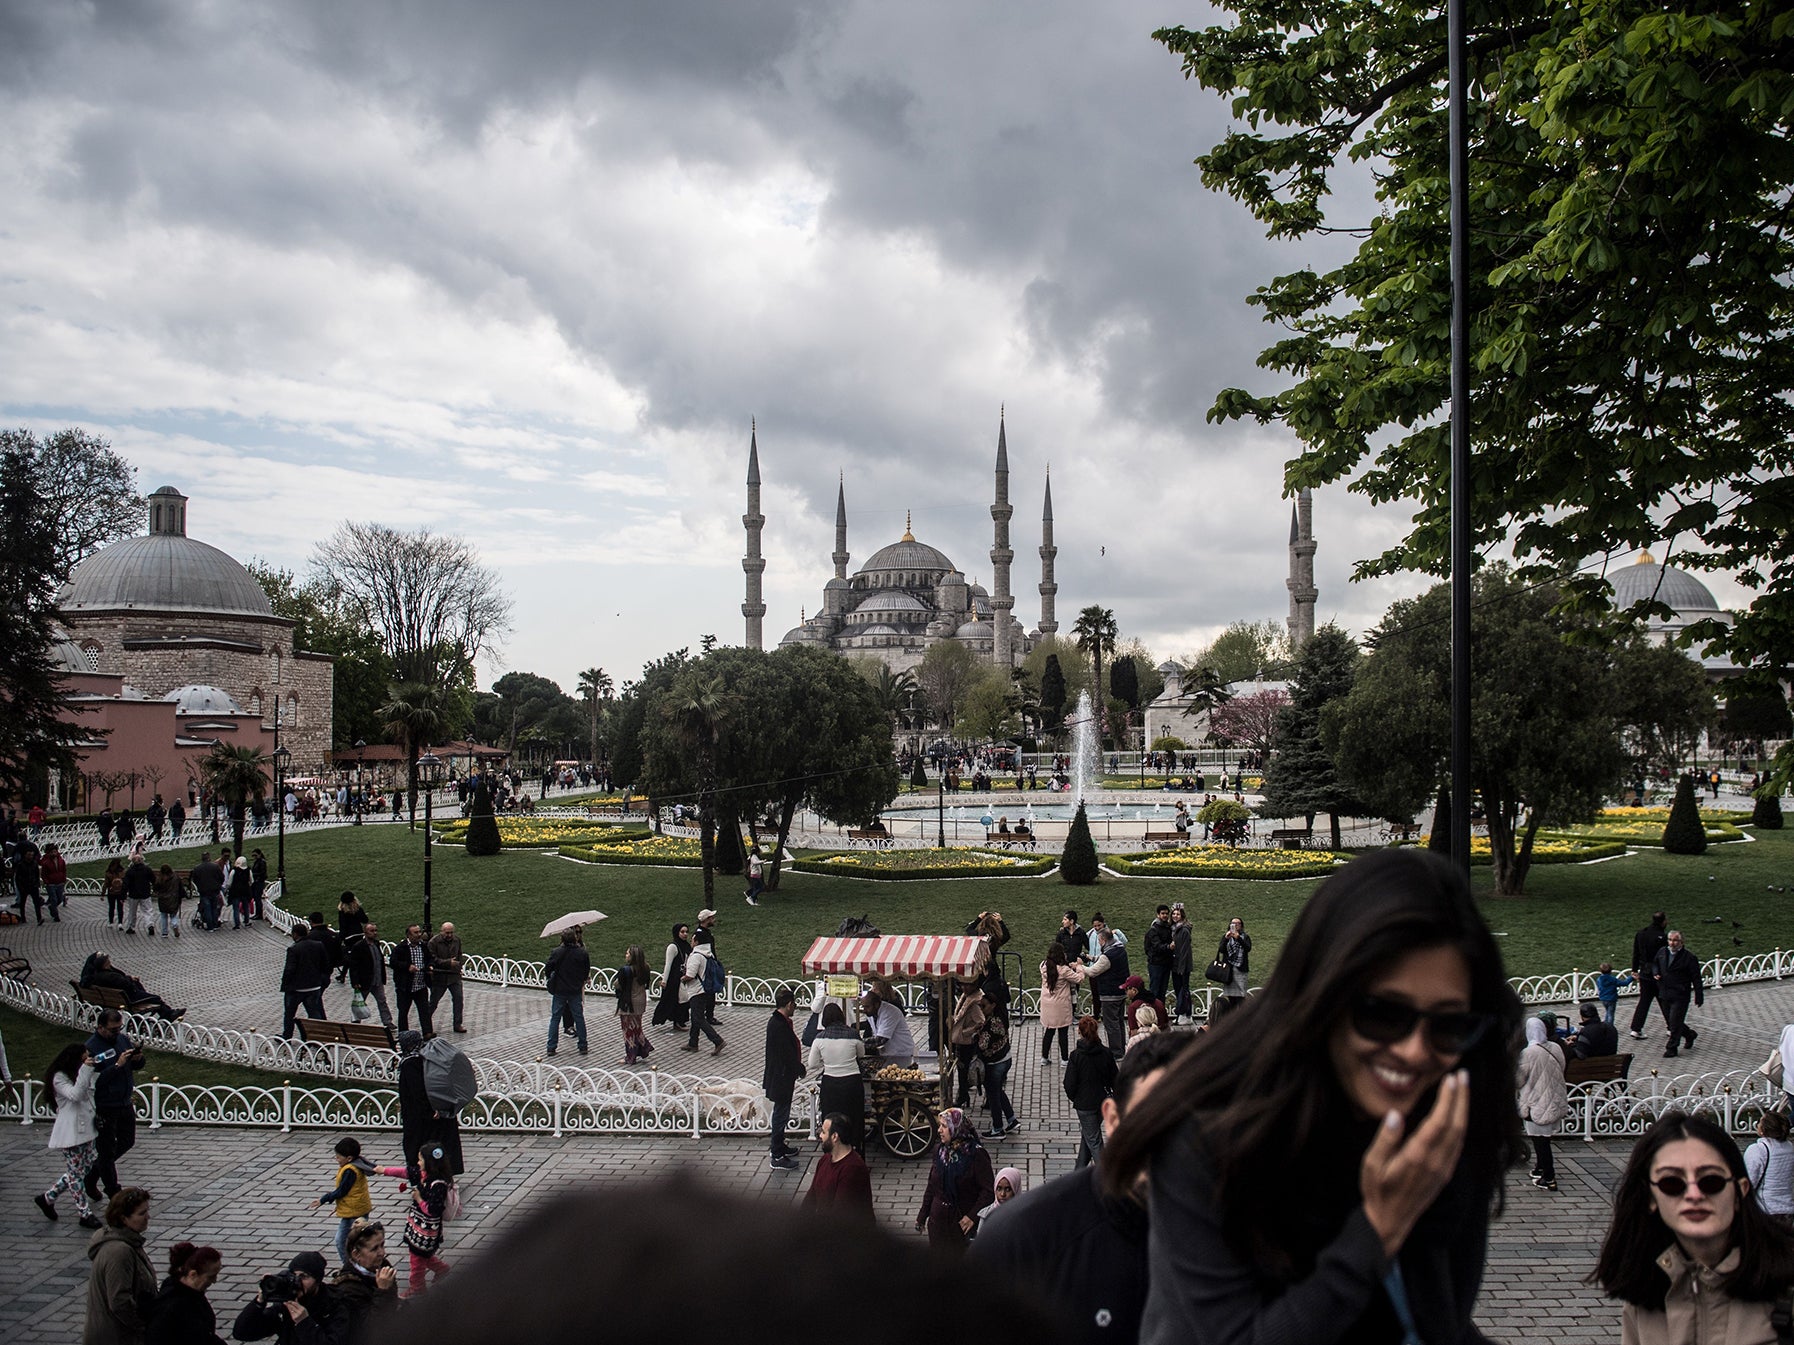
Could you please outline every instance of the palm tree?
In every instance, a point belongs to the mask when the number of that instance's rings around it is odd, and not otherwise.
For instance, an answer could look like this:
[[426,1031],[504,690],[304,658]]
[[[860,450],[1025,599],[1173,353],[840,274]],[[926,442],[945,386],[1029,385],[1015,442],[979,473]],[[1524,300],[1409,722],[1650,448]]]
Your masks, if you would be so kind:
[[1093,604],[1081,610],[1072,628],[1078,648],[1092,658],[1094,671],[1092,697],[1102,734],[1107,734],[1107,697],[1102,676],[1104,654],[1114,652],[1119,636],[1119,628],[1113,611]]
[[1232,699],[1232,694],[1226,690],[1226,684],[1212,665],[1203,665],[1184,688],[1183,704],[1201,713],[1211,715],[1218,706]]
[[700,841],[705,906],[712,907],[714,903],[716,748],[731,707],[721,679],[713,677],[698,681],[688,689],[677,689],[663,712],[687,747],[694,751],[698,769]]
[[578,692],[589,708],[590,738],[591,751],[590,760],[595,768],[598,762],[599,733],[602,709],[610,700],[614,689],[611,677],[600,667],[593,667],[579,673]]
[[418,774],[417,760],[421,750],[441,736],[447,718],[445,693],[441,687],[430,683],[410,682],[393,685],[389,702],[379,710],[380,719],[387,732],[397,737],[405,752],[406,760],[410,825],[415,830]]
[[891,721],[895,730],[905,731],[911,728],[919,690],[914,671],[909,669],[893,674],[888,667],[881,663],[873,686],[878,702]]
[[251,801],[264,798],[270,781],[267,766],[269,759],[253,746],[216,743],[200,763],[203,781],[208,792],[227,807],[231,819],[234,854],[242,854],[246,809]]

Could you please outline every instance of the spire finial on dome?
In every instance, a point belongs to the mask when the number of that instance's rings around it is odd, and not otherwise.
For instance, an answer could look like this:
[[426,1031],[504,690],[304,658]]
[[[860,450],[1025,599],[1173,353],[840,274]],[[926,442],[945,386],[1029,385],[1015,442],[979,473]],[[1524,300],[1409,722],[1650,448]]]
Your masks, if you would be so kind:
[[912,526],[911,511],[906,508],[906,521],[905,532],[900,540],[904,542],[913,542],[916,540],[913,535]]
[[1650,552],[1647,550],[1641,552],[1638,559],[1637,564],[1643,565],[1656,564]]

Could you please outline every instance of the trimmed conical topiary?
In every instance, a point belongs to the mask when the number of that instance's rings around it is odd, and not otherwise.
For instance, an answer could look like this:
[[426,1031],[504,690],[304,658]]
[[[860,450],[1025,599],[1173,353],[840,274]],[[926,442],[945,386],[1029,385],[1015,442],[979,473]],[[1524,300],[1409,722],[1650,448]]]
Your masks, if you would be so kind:
[[1662,839],[1662,846],[1666,853],[1679,854],[1704,854],[1707,844],[1704,825],[1701,820],[1695,796],[1692,777],[1685,774],[1679,780],[1676,793]]
[[1753,809],[1752,822],[1757,828],[1765,830],[1775,830],[1782,829],[1784,825],[1783,814],[1779,796],[1775,794],[1756,797]]
[[1452,849],[1451,832],[1452,818],[1450,789],[1441,788],[1438,796],[1428,843],[1428,849],[1449,858]]
[[1098,856],[1088,822],[1084,805],[1080,801],[1069,830],[1060,861],[1060,875],[1065,882],[1076,885],[1088,885],[1097,881],[1099,870]]
[[477,785],[470,805],[469,824],[465,842],[466,853],[470,856],[488,856],[500,853],[502,846],[490,794],[484,776]]

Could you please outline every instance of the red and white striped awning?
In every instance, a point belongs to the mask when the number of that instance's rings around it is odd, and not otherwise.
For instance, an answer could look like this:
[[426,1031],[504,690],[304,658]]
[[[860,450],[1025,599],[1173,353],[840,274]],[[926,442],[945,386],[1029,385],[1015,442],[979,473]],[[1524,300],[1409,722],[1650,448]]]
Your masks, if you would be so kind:
[[816,939],[803,958],[802,968],[806,974],[874,974],[890,977],[950,976],[967,979],[981,974],[990,957],[988,940],[981,936],[896,935],[872,938],[856,937],[824,937]]

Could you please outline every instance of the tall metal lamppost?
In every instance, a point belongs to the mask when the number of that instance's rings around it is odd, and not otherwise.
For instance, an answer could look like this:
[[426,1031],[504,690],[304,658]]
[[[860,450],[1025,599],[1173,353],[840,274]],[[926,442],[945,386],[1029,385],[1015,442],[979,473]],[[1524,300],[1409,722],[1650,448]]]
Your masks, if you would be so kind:
[[938,779],[937,814],[937,825],[938,829],[937,842],[939,849],[946,849],[944,826],[945,767],[940,772]]
[[365,792],[363,781],[364,754],[366,745],[365,740],[358,739],[354,744],[357,753],[355,810],[354,825],[362,826],[365,801]]
[[433,929],[432,914],[432,808],[433,792],[442,768],[442,761],[432,753],[427,752],[417,761],[418,777],[423,787],[426,817],[423,878],[423,926],[427,936]]
[[277,746],[272,755],[276,773],[276,805],[278,834],[277,847],[277,877],[284,887],[285,878],[284,865],[284,837],[285,799],[284,776],[291,755],[290,750],[283,746]]

